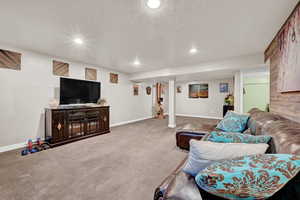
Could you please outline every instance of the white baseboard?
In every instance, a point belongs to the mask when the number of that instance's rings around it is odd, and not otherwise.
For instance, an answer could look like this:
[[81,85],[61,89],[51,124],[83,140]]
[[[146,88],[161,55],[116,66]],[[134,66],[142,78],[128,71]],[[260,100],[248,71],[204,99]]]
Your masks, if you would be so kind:
[[140,121],[144,121],[143,120],[154,118],[152,116],[148,116],[148,117],[141,118],[133,120],[121,122],[119,123],[115,123],[111,125],[110,126],[110,127],[114,127],[128,124]]
[[168,125],[169,128],[176,128],[176,125]]
[[21,143],[5,146],[3,147],[0,147],[0,153],[9,151],[14,150],[21,148],[22,148],[26,147],[27,143],[25,142]]
[[216,117],[210,116],[200,115],[196,115],[182,114],[176,114],[176,116],[189,117],[199,118],[212,119],[216,119],[220,120],[224,118],[221,117]]
[[[27,146],[27,142],[22,142],[24,143],[20,143],[6,146],[0,147],[0,153],[1,153],[14,150],[26,147]],[[37,142],[35,141],[37,140],[32,140],[33,143]],[[40,139],[44,140],[43,138]]]

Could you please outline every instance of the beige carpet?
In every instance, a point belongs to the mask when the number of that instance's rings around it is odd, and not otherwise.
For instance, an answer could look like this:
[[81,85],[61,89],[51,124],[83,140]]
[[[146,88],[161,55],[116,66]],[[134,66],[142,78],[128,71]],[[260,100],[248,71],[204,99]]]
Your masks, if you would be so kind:
[[[110,134],[95,137],[69,144],[45,151],[23,157],[20,155],[19,151],[8,152],[0,154],[0,200],[7,200],[97,200],[152,200],[155,187],[169,174],[184,157],[186,154],[175,147],[175,134],[174,129],[167,128],[167,120],[159,120],[151,119],[140,122],[114,128]],[[195,124],[202,123],[212,123],[216,120],[210,120],[180,117],[176,119],[179,126],[191,122]]]

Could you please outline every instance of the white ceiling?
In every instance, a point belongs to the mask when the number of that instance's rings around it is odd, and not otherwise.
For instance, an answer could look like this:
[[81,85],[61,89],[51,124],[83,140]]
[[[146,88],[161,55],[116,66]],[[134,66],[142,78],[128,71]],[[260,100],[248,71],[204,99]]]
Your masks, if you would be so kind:
[[[233,79],[234,76],[237,71],[235,70],[217,70],[219,71],[205,72],[201,72],[192,74],[180,75],[174,76],[172,77],[176,79],[176,83],[180,83],[193,82],[201,81],[218,80]],[[169,78],[170,77],[161,77],[152,79],[150,79],[154,82],[159,82],[163,81],[164,82],[168,82]],[[138,81],[141,82],[147,82],[147,80],[141,80],[143,81]]]
[[[263,52],[296,4],[298,0],[252,0],[162,0],[162,7],[157,10],[151,10],[145,6],[145,0],[53,0],[49,1],[33,0],[0,0],[0,21],[1,27],[0,42],[18,47],[72,60],[109,68],[119,71],[130,73],[155,70],[165,68],[181,67],[224,58]],[[85,43],[81,46],[72,44],[73,37],[82,37]],[[188,52],[193,45],[200,49],[198,54],[191,56]],[[137,56],[142,64],[139,68],[131,64]]]

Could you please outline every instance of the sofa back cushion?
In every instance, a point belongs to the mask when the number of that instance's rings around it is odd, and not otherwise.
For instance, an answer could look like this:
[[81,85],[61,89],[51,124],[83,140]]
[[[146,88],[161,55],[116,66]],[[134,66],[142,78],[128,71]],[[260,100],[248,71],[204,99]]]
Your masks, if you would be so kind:
[[262,127],[262,133],[263,135],[267,135],[272,137],[272,143],[270,143],[270,148],[272,149],[272,153],[291,154],[293,154],[300,155],[300,124],[287,119],[282,119],[284,120],[279,120],[271,122],[267,124]]
[[253,109],[249,111],[250,117],[248,121],[247,126],[250,130],[250,133],[253,135],[261,135],[262,127],[266,124],[282,119],[283,119],[281,116],[274,114],[266,112],[257,109]]
[[258,110],[259,109],[253,109],[249,111],[250,117],[247,125],[250,130],[251,134],[256,135],[265,135],[273,137],[270,143],[269,142],[270,148],[269,146],[268,153],[294,154],[300,155],[300,124],[296,122],[284,118],[278,115]]

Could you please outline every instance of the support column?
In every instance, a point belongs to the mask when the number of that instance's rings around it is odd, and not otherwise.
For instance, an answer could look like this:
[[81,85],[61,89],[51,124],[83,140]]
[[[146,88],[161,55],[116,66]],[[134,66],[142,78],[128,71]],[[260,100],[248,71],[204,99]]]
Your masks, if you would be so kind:
[[234,111],[241,113],[243,113],[243,72],[239,71],[240,72],[235,73],[234,84]]
[[176,126],[176,119],[175,102],[175,98],[176,100],[175,93],[175,80],[169,80],[169,122],[168,127],[171,128],[175,128]]

